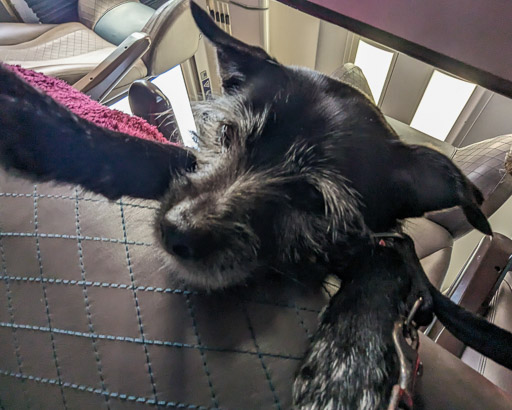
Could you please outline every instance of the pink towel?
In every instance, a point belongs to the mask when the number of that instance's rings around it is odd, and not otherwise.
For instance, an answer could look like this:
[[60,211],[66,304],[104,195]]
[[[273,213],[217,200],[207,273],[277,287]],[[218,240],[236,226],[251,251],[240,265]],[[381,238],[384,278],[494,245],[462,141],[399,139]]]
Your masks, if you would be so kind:
[[120,111],[109,108],[91,99],[91,98],[77,90],[62,80],[47,76],[43,74],[17,66],[9,65],[4,66],[10,69],[30,84],[43,91],[78,116],[91,122],[101,127],[131,135],[137,137],[162,143],[170,143],[158,130],[155,126],[151,125],[141,118],[129,115]]

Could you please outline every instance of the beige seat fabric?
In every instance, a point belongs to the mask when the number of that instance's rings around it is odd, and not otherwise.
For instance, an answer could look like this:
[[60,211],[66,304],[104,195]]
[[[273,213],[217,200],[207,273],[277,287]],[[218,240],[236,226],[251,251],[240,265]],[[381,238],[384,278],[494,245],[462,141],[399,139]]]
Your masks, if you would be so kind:
[[[0,44],[6,44],[2,41],[5,37],[5,43],[11,43],[13,38],[16,38],[16,32],[20,32],[22,41],[30,34],[37,33],[36,37],[27,41],[23,41],[18,44],[0,45],[0,61],[10,64],[15,64],[60,78],[70,83],[75,82],[97,66],[116,48],[113,44],[109,43],[80,23],[73,22],[49,27],[46,31],[46,25],[37,25],[17,23],[11,24],[4,31],[10,30],[9,36],[2,36],[0,31]],[[146,75],[147,70],[143,62],[138,62],[126,77],[122,80],[121,85],[128,84]],[[40,35],[36,28],[30,26],[42,27]]]
[[9,23],[0,23],[0,45],[4,46],[13,45],[32,40],[36,38],[57,25],[53,24],[31,24]]
[[[100,50],[107,50],[108,54],[114,47],[113,45],[104,40],[93,32],[80,23],[66,23],[53,27],[33,40],[24,42],[20,44],[4,46],[1,48],[2,56],[6,61],[25,63],[48,61],[63,60],[73,58],[79,56],[86,58],[89,53],[94,53]],[[24,23],[19,25],[23,27]]]
[[411,236],[414,241],[416,252],[424,269],[433,285],[440,289],[449,265],[453,243],[453,238],[447,230],[442,226],[423,217],[421,218],[410,218],[406,220],[404,226],[405,232]]

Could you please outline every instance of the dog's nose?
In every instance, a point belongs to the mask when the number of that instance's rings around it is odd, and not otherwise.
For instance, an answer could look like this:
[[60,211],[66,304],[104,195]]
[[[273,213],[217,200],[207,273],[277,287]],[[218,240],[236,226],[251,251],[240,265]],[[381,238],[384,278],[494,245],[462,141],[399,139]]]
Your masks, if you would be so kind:
[[160,229],[163,243],[168,252],[184,260],[194,259],[198,257],[200,249],[200,239],[196,233],[189,231],[188,232],[180,229],[175,225],[167,221],[165,221],[160,223]]

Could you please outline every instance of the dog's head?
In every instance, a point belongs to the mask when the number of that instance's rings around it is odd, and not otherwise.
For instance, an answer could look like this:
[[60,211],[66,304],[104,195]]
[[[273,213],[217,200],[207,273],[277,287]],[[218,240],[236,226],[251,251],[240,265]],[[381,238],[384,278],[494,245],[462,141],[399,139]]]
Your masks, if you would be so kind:
[[[473,204],[479,212],[474,193],[461,173],[452,164],[455,174],[446,176],[449,199],[443,198],[438,207],[434,198],[425,207],[407,173],[397,172],[392,158],[395,147],[400,150],[404,147],[386,123],[379,110],[359,91],[332,78],[307,69],[283,66],[260,48],[247,45],[233,38],[218,28],[206,13],[192,2],[192,13],[200,29],[217,49],[224,95],[197,108],[199,151],[196,171],[176,179],[170,186],[157,219],[157,230],[169,264],[190,283],[209,289],[221,288],[243,281],[258,268],[279,268],[290,263],[306,268],[308,261],[327,260],[330,246],[355,236],[364,236],[371,230],[392,229],[397,223],[397,219],[421,214],[425,211],[465,203]],[[410,167],[414,152],[396,153],[404,167]],[[410,198],[398,199],[393,190],[405,192]],[[456,186],[461,192],[450,191],[455,179],[463,181]]]

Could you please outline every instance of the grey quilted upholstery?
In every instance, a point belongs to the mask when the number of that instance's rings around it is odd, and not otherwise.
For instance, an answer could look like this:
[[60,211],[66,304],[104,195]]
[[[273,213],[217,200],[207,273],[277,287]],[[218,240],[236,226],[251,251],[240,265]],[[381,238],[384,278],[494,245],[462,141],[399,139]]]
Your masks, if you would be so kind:
[[201,295],[176,285],[162,267],[153,241],[151,225],[156,203],[125,200],[110,203],[103,198],[82,193],[73,187],[54,187],[49,184],[35,185],[0,173],[0,405],[5,409],[136,409],[163,408],[240,408],[249,409],[290,408],[291,380],[311,334],[315,330],[318,312],[326,301],[324,294],[288,283],[281,285],[268,283],[265,289],[243,289],[220,295]]
[[[452,159],[456,164],[483,193],[485,200],[482,206],[482,210],[487,217],[491,215],[512,195],[512,176],[505,172],[505,161],[508,154],[512,149],[512,134],[497,137],[457,149]],[[460,209],[451,209],[428,214],[427,218],[446,227],[455,238],[460,237],[472,229]]]
[[93,29],[99,19],[109,10],[121,4],[129,2],[139,2],[139,0],[78,0],[78,10],[80,21],[89,28]]
[[100,37],[80,23],[66,23],[59,26],[59,28],[51,30],[43,34],[35,40],[26,42],[21,45],[9,46],[0,46],[0,54],[2,61],[10,63],[33,61],[47,61],[67,58],[82,55],[103,49],[113,50],[114,46]]
[[[155,210],[155,203],[124,200],[113,202],[81,192],[73,187],[55,187],[48,184],[35,185],[17,178],[7,177],[0,170],[0,409],[5,410],[36,409],[87,410],[91,409],[140,410],[172,408],[189,409],[290,409],[292,379],[311,335],[316,328],[318,311],[328,299],[324,292],[286,282],[268,281],[258,285],[213,295],[199,294],[176,284],[161,266],[149,227]],[[419,409],[509,409],[512,401],[488,381],[429,340],[423,338],[419,349],[425,366],[423,375],[418,381]]]
[[476,143],[471,145],[457,150],[453,158],[458,167],[480,188],[485,197],[489,197],[496,187],[496,180],[501,180],[506,177],[505,166],[505,159],[507,155],[511,150],[512,144],[512,134]]

